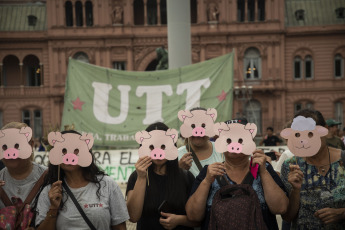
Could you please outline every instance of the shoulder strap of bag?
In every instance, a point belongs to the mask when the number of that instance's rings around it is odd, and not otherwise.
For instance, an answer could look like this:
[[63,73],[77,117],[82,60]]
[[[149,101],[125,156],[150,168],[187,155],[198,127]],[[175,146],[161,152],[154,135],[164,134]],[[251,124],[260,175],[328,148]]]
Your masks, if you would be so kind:
[[13,204],[5,192],[1,186],[0,188],[0,198],[2,202],[3,202],[6,207],[9,206],[13,206]]
[[[245,184],[252,185],[254,180],[254,178],[251,172],[249,171],[243,180],[241,184]],[[225,186],[229,184],[228,180],[224,177],[226,176],[217,176],[216,179],[218,183],[220,186],[221,187]]]
[[345,168],[345,150],[341,151],[341,159],[344,166]]
[[32,189],[28,195],[24,202],[24,204],[31,204],[32,200],[34,199],[38,192],[41,186],[43,185],[44,181],[44,177],[47,175],[48,171],[49,170],[45,170],[41,176],[37,181]]
[[187,144],[186,146],[186,150],[189,151],[189,148],[192,154],[193,160],[194,161],[196,165],[199,170],[200,171],[201,171],[203,167],[202,166],[197,156],[192,148]]
[[90,228],[92,230],[96,230],[96,229],[89,219],[88,218],[80,206],[78,202],[69,188],[66,183],[63,182],[62,184],[67,193],[72,200],[75,205],[83,218],[87,224]]

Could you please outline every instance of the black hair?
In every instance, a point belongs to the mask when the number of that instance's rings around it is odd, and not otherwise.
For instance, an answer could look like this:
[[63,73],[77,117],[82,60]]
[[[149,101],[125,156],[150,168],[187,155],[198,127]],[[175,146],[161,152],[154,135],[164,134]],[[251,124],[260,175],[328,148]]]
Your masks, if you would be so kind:
[[[93,157],[92,149],[89,150],[89,151],[92,157],[92,160],[90,165],[86,167],[81,167],[83,173],[82,174],[85,180],[89,182],[95,183],[98,188],[96,194],[99,200],[100,198],[100,191],[101,185],[100,183],[105,175],[106,175],[103,171],[99,169],[95,162],[94,155]],[[48,172],[46,176],[45,177],[44,182],[34,201],[32,211],[33,209],[34,211],[37,206],[38,198],[40,194],[44,188],[45,187],[52,184],[58,180],[58,165],[54,165],[50,163],[49,162],[48,168]],[[60,209],[62,209],[64,205],[68,198],[68,197],[67,193],[66,193],[63,188],[63,194],[65,194],[66,199],[61,201],[60,205]],[[82,135],[78,132],[73,130],[68,130],[66,131],[62,131],[61,134],[65,134],[69,133],[73,134]],[[60,180],[64,182],[65,174],[64,170],[60,167]]]
[[191,111],[200,110],[207,111],[207,109],[202,107],[195,107],[190,110]]
[[274,131],[273,127],[267,127],[266,131],[267,130],[271,130],[273,132]]
[[325,127],[326,125],[325,119],[324,118],[320,111],[309,109],[304,109],[297,112],[294,117],[295,119],[298,116],[303,116],[307,118],[312,118],[316,123],[316,125],[319,125]]
[[[183,169],[179,168],[177,157],[175,160],[169,160],[165,163],[166,167],[165,179],[166,181],[165,194],[165,198],[164,198],[167,202],[169,209],[174,213],[182,207],[184,208],[188,198],[187,180],[185,179],[187,174]],[[149,215],[150,211],[155,210],[160,206],[160,200],[156,198],[159,197],[162,191],[161,184],[157,183],[154,179],[154,174],[155,164],[153,164],[148,168],[149,184],[146,188],[145,198],[143,210],[143,214]],[[149,132],[155,130],[161,130],[166,131],[169,129],[168,126],[161,122],[157,122],[150,125],[145,130]]]

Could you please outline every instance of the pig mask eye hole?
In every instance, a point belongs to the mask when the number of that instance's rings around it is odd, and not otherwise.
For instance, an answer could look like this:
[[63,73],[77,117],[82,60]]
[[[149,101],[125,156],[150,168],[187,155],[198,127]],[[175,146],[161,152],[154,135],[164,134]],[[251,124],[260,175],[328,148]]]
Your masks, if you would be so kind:
[[243,143],[243,139],[241,137],[238,141],[238,143],[242,144]]
[[164,150],[165,150],[166,145],[165,147],[165,145],[161,145],[161,149]]
[[7,145],[3,145],[2,148],[5,152],[7,149]]
[[74,152],[75,155],[78,155],[79,151],[79,149],[75,149]]
[[17,142],[14,146],[15,149],[19,149],[19,144]]
[[233,141],[229,138],[227,140],[228,145],[229,144]]
[[195,124],[193,124],[190,126],[194,129],[195,128]]
[[63,154],[66,154],[67,153],[67,149],[65,148],[63,148],[62,151]]
[[155,148],[153,147],[155,146],[151,145],[149,147],[151,151]]
[[205,128],[205,126],[206,126],[203,122],[201,126],[203,127],[201,128]]
[[308,135],[309,138],[312,138],[313,137],[313,133],[311,132],[309,132]]
[[298,137],[296,138],[300,137],[300,133],[295,133],[295,137]]

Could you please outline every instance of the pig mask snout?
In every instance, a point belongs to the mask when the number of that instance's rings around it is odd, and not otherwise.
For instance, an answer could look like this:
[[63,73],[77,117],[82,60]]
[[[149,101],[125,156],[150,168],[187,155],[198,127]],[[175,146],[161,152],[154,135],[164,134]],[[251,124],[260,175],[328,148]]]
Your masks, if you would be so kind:
[[242,146],[241,144],[237,142],[232,142],[234,143],[230,143],[228,146],[228,152],[237,153],[241,153],[242,151]]
[[165,158],[165,154],[164,150],[163,150],[159,148],[156,148],[152,150],[150,155],[152,159],[156,159],[161,160]]
[[10,148],[5,151],[4,152],[4,158],[7,159],[17,159],[19,155],[19,153],[18,149],[14,148]]
[[78,164],[78,156],[74,155],[76,154],[70,153],[68,153],[64,155],[63,159],[63,163],[67,165],[74,165]]
[[194,123],[191,127],[193,128],[192,133],[193,136],[198,137],[204,137],[205,135],[205,124],[202,124],[202,127],[195,127]]

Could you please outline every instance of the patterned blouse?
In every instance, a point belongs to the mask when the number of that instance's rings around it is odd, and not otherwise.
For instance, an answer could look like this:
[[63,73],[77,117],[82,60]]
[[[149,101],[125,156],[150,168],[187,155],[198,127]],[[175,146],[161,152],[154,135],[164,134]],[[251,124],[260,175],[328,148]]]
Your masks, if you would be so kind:
[[319,219],[314,216],[314,213],[319,210],[325,208],[345,208],[345,169],[342,161],[340,160],[331,164],[329,169],[325,176],[319,175],[317,167],[309,164],[302,158],[294,156],[283,163],[281,174],[281,178],[290,194],[292,187],[288,181],[289,167],[290,164],[296,164],[296,161],[304,175],[303,181],[300,194],[300,206],[298,216],[292,223],[291,229],[296,229],[303,230],[305,229],[312,230],[327,229],[325,230],[336,229],[338,230],[345,229],[345,220],[337,223],[326,225]]

